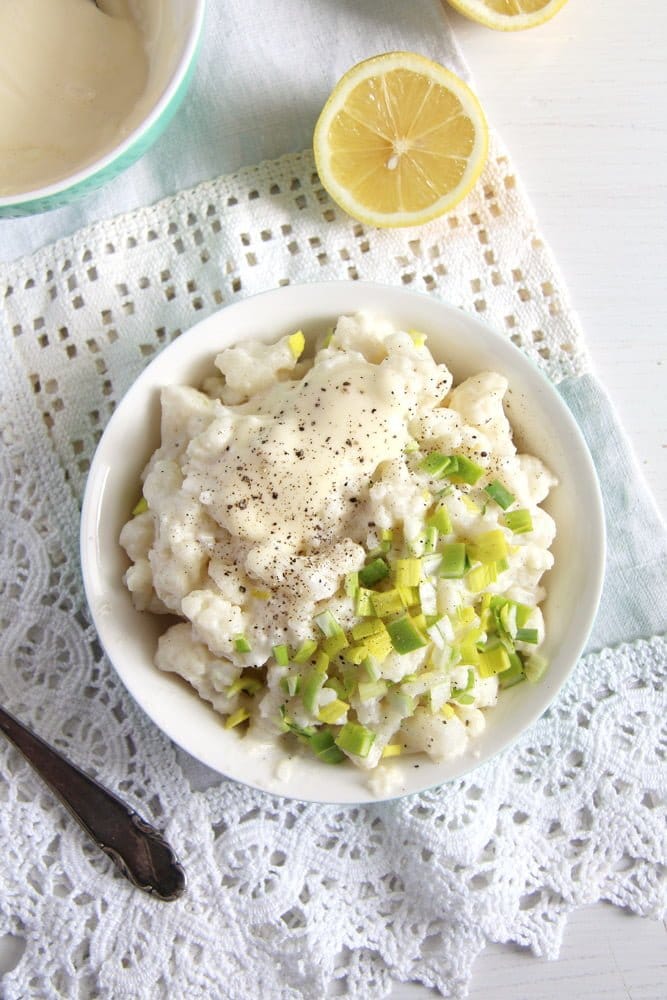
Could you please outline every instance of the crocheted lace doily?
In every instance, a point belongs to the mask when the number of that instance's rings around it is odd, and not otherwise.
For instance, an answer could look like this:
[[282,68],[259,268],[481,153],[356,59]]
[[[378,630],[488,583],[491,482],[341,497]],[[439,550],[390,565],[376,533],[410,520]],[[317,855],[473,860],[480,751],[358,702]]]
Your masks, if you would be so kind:
[[309,154],[290,156],[199,187],[151,208],[96,226],[0,271],[2,547],[0,697],[9,708],[166,831],[188,872],[189,890],[178,903],[163,904],[132,889],[90,844],[11,747],[0,746],[0,929],[26,940],[23,957],[1,983],[4,997],[246,997],[319,998],[330,988],[350,996],[382,997],[395,979],[420,981],[452,996],[462,996],[474,958],[487,941],[514,941],[554,957],[568,909],[602,898],[654,916],[664,910],[665,821],[659,799],[665,784],[664,684],[666,643],[659,638],[585,657],[555,705],[516,746],[463,780],[403,801],[356,808],[326,807],[287,802],[220,779],[176,750],[131,702],[102,653],[89,620],[78,571],[78,506],[92,453],[115,403],[156,351],[196,320],[240,296],[299,279],[366,278],[423,289],[478,313],[520,345],[555,382],[586,369],[585,353],[551,258],[536,230],[506,155],[497,146],[482,182],[456,213],[417,232],[373,232],[343,216],[322,191]]

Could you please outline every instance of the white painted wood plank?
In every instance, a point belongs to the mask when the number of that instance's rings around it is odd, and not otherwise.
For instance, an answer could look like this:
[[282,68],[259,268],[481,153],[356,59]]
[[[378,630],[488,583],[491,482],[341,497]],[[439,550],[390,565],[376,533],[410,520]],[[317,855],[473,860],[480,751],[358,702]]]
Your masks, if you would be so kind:
[[[527,950],[512,946],[491,945],[479,956],[474,969],[468,1000],[560,1000],[564,997],[579,1000],[663,1000],[667,995],[667,931],[662,923],[632,916],[616,908],[600,904],[577,911],[571,915],[566,928],[560,957],[556,962],[536,958]],[[414,984],[397,984],[391,994],[391,1000],[432,1000],[439,994]]]
[[539,223],[556,256],[582,324],[598,374],[614,400],[663,515],[667,515],[667,336],[664,305],[667,256],[667,65],[667,6],[659,0],[645,0],[629,19],[627,0],[572,0],[552,22],[536,30],[511,34],[489,31],[453,13],[451,19],[488,117],[504,138],[532,200]]

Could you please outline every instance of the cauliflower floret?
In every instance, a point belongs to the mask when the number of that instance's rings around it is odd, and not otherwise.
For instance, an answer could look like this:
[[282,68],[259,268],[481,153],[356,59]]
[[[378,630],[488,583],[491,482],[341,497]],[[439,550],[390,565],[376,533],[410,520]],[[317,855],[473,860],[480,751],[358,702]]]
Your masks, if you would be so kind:
[[125,573],[123,579],[132,596],[133,604],[137,610],[160,614],[168,613],[170,611],[157,596],[154,590],[152,572],[149,561],[145,558],[139,558]]
[[424,492],[419,482],[412,476],[403,458],[389,462],[384,462],[379,468],[379,480],[370,487],[370,497],[375,510],[375,522],[381,528],[391,528],[402,523],[405,536],[409,539],[415,538],[421,532],[430,502],[430,498],[424,496]]
[[120,543],[131,560],[135,561],[146,557],[154,540],[154,528],[153,517],[150,511],[145,511],[133,517],[123,526],[120,536]]
[[219,393],[226,404],[231,405],[242,402],[274,385],[276,381],[288,377],[294,370],[297,364],[297,359],[290,346],[290,336],[285,336],[276,343],[267,344],[257,341],[246,342],[226,349],[215,357],[215,365],[225,378],[225,384]]
[[503,398],[508,386],[507,378],[495,372],[483,372],[468,378],[453,389],[448,398],[447,405],[461,415],[465,423],[473,426],[480,431],[491,441],[496,454],[514,454],[516,450],[512,440],[512,430],[503,408]]
[[175,673],[182,677],[192,685],[201,697],[210,702],[215,710],[225,714],[233,712],[238,706],[238,695],[228,699],[225,692],[241,673],[240,669],[229,661],[215,657],[208,648],[195,637],[193,630],[189,624],[181,623],[170,628],[159,640],[155,660],[156,666],[163,671]]
[[168,385],[161,390],[161,457],[175,459],[183,453],[191,440],[203,432],[220,410],[220,404],[203,393],[193,388],[176,385]]
[[420,444],[433,444],[446,454],[453,452],[460,448],[463,440],[463,423],[460,414],[446,407],[437,407],[423,413],[418,417],[410,421],[409,428],[412,435]]
[[399,740],[408,752],[424,752],[433,760],[437,762],[458,757],[465,752],[468,740],[468,733],[465,725],[457,715],[450,718],[433,716],[427,709],[419,707],[413,716],[404,720],[399,733]]
[[182,614],[192,622],[193,633],[197,639],[205,644],[214,655],[234,659],[235,653],[233,641],[235,635],[244,633],[245,623],[241,609],[220,595],[209,590],[195,590],[184,597],[181,603]]
[[360,352],[365,359],[373,364],[379,364],[387,357],[387,350],[384,342],[395,330],[392,324],[373,315],[362,311],[352,316],[341,316],[337,322],[330,350],[336,350],[354,352]]

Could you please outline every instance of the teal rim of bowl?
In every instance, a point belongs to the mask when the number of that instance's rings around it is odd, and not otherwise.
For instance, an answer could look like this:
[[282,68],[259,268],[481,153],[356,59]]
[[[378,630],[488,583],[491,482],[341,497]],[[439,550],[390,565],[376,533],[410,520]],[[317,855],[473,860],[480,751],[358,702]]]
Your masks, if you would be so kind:
[[64,206],[110,181],[138,160],[165,130],[174,117],[184,98],[194,75],[202,40],[206,1],[202,0],[197,17],[193,24],[188,42],[181,59],[180,66],[184,68],[177,72],[148,116],[121,145],[107,154],[101,159],[77,172],[81,180],[72,182],[70,177],[44,187],[44,193],[18,201],[9,201],[15,197],[24,197],[21,193],[0,198],[0,218],[13,218],[32,215]]

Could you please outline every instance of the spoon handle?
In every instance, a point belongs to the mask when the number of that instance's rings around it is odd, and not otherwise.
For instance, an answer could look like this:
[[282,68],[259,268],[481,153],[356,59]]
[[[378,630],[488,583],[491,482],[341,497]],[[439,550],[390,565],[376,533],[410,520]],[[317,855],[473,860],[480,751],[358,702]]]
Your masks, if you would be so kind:
[[172,850],[157,830],[148,824],[114,794],[91,778],[27,728],[0,706],[0,729],[22,754],[67,808],[73,817],[89,835],[101,850],[111,858],[126,878],[139,888],[165,900],[175,900],[185,889],[185,875]]

